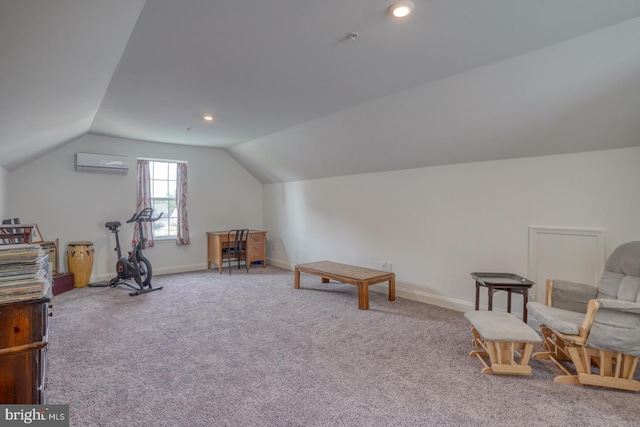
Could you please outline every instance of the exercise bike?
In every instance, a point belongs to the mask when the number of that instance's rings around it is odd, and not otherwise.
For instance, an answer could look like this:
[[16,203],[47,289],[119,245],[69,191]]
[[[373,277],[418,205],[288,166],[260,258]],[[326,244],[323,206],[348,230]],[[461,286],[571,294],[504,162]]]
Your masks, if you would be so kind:
[[[156,221],[162,217],[162,212],[157,218],[152,218],[153,208],[144,208],[139,213],[135,213],[126,223],[136,223],[139,231],[139,238],[133,240],[134,246],[127,256],[123,257],[119,239],[119,228],[122,224],[118,221],[111,221],[106,223],[105,227],[115,234],[116,244],[115,252],[117,251],[118,259],[116,266],[117,276],[110,280],[107,286],[115,287],[120,284],[127,286],[135,290],[128,295],[133,296],[162,289],[162,287],[153,288],[151,284],[152,272],[152,267],[150,262],[143,254],[142,250],[146,248],[142,222],[152,222]],[[137,288],[126,280],[133,279],[137,285]]]

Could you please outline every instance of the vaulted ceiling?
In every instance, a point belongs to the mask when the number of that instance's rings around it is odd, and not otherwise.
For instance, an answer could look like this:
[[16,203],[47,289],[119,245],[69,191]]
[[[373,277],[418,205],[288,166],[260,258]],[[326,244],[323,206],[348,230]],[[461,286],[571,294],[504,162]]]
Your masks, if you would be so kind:
[[[474,161],[575,152],[640,145],[640,6],[639,0],[415,0],[414,14],[397,20],[387,13],[392,0],[108,0],[0,0],[0,166],[10,171],[86,133],[157,142],[221,148],[226,150],[262,182],[277,182]],[[203,121],[203,114],[215,115],[212,122]]]

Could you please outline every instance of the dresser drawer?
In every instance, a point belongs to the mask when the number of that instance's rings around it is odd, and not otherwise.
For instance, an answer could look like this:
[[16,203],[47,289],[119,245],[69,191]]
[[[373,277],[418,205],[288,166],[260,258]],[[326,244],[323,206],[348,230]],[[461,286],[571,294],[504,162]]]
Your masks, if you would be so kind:
[[259,243],[257,244],[249,244],[248,248],[247,249],[247,256],[249,261],[253,261],[262,260],[264,259],[265,249],[265,245],[264,243],[260,244]]
[[264,244],[265,242],[265,238],[264,234],[252,234],[250,233],[247,240],[249,244],[257,244],[261,243]]

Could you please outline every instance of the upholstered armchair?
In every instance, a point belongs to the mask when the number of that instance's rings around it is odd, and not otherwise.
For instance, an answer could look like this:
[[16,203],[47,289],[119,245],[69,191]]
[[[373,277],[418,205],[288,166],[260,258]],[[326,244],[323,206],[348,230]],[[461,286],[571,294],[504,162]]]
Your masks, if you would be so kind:
[[[624,244],[616,248],[606,261],[605,270],[596,287],[559,280],[548,280],[545,304],[529,302],[527,307],[540,323],[546,351],[534,354],[533,358],[550,359],[565,373],[555,378],[556,382],[593,385],[640,392],[640,381],[634,379],[640,355],[640,240]],[[571,372],[568,364],[562,361],[571,361],[575,372]]]

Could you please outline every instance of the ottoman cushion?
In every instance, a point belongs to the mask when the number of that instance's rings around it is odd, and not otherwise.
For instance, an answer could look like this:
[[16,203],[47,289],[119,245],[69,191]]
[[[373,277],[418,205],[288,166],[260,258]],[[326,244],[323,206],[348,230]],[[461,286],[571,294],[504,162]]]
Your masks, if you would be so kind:
[[538,343],[542,341],[540,336],[530,327],[519,319],[508,313],[493,311],[471,311],[464,313],[465,316],[475,328],[482,338],[488,341],[505,342]]

